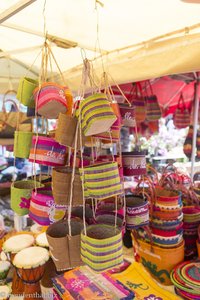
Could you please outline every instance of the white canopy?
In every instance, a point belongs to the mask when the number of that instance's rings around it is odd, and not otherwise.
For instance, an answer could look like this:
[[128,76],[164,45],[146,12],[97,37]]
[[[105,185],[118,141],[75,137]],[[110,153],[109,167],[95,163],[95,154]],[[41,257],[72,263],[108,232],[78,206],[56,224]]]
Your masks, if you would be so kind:
[[[44,28],[47,32],[47,37],[50,42],[52,50],[69,86],[73,91],[77,91],[80,85],[81,79],[83,56],[93,60],[94,72],[99,78],[104,70],[110,73],[117,83],[122,83],[158,77],[170,74],[187,72],[200,70],[200,20],[200,1],[196,0],[177,0],[94,0],[46,0],[46,6],[44,0],[0,0],[0,7],[0,63],[0,93],[4,93],[7,89],[12,88],[16,89],[20,77],[26,75],[30,77],[38,77],[41,65],[41,58],[40,51],[44,41]],[[64,43],[65,48],[57,47],[53,40]],[[52,66],[54,72],[59,72],[54,62]],[[102,54],[104,58],[97,58]]]

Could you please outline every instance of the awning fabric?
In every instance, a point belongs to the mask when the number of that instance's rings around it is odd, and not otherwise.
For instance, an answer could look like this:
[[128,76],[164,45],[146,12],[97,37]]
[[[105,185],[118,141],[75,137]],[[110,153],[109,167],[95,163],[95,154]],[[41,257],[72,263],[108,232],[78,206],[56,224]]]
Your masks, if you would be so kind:
[[[166,75],[200,70],[200,4],[178,0],[170,0],[166,1],[156,0],[152,1],[146,0],[97,0],[95,5],[95,0],[46,0],[46,6],[44,7],[45,0],[0,0],[0,7],[0,57],[0,93],[4,93],[10,86],[16,89],[20,76],[27,75],[37,78],[41,67],[41,59],[40,50],[44,42],[44,28],[46,30],[53,52],[70,88],[75,92],[79,89],[81,80],[83,56],[93,61],[94,74],[99,78],[104,70],[111,74],[115,82],[123,83],[159,77]],[[58,40],[64,42],[65,48],[55,46]],[[52,72],[59,73],[55,63],[52,63]],[[14,8],[21,6],[27,6],[16,13]],[[104,58],[98,58],[101,52]]]

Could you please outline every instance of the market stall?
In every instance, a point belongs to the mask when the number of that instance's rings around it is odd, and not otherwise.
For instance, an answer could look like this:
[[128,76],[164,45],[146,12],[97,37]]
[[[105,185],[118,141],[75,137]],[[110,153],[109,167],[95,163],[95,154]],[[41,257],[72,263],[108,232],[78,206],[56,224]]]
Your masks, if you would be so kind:
[[[129,43],[132,13],[130,17],[131,1],[106,4],[95,0],[95,7],[79,2],[66,1],[59,6],[55,1],[44,2],[42,7],[39,1],[13,1],[14,5],[0,14],[1,30],[17,31],[16,38],[20,39],[22,49],[12,50],[6,36],[4,40],[7,51],[2,53],[3,64],[11,52],[15,60],[9,58],[9,64],[17,61],[20,78],[12,78],[12,72],[8,74],[9,84],[15,88],[17,108],[15,112],[2,109],[1,124],[3,130],[11,129],[13,137],[14,169],[18,158],[29,161],[32,166],[31,176],[23,180],[13,175],[10,191],[10,204],[15,216],[15,227],[9,231],[3,228],[5,220],[1,219],[0,262],[0,298],[7,299],[19,296],[23,299],[49,298],[54,299],[131,299],[158,300],[184,299],[198,299],[200,283],[199,268],[200,246],[200,188],[198,178],[184,174],[173,165],[169,165],[159,173],[147,163],[146,154],[142,149],[139,140],[143,122],[147,122],[154,131],[163,112],[156,94],[145,85],[137,81],[175,73],[196,71],[199,67],[197,57],[199,53],[199,33],[189,34],[193,30],[199,30],[198,25],[182,30],[177,30],[177,26],[185,26],[186,20],[174,18],[174,24],[167,23],[166,28],[153,26],[146,39],[153,37],[157,28],[163,36],[149,40],[145,46],[137,36],[133,39],[136,45],[115,50]],[[97,46],[85,45],[81,34],[75,42],[56,36],[56,32],[60,27],[64,38],[66,28],[64,18],[70,6],[71,25],[81,12],[86,32],[96,39]],[[110,41],[110,31],[113,27],[121,33],[119,24],[113,23],[100,43],[99,18],[105,6],[103,26],[111,24],[108,20],[111,11],[118,12],[126,19],[127,35],[122,35],[122,40]],[[194,116],[191,121],[187,107],[176,105],[176,128],[186,128],[194,121],[193,144],[196,144],[199,96],[197,91],[192,94],[195,99]],[[190,22],[198,18],[200,7],[178,1],[170,1],[162,7],[156,0],[157,8],[170,14],[176,7]],[[134,135],[133,149],[123,149],[121,139],[124,132]],[[131,237],[132,247],[131,258],[126,256],[123,240],[127,231]],[[135,81],[130,98],[119,83]],[[90,29],[90,12],[95,8],[95,28]],[[138,6],[138,11],[146,9],[150,7],[148,1],[143,0]],[[24,28],[22,23],[31,15],[30,28]],[[35,36],[25,44],[23,34]],[[84,48],[80,56],[76,61],[76,48]],[[63,17],[57,25],[56,11]],[[55,120],[53,129],[48,127],[50,120]],[[44,32],[37,32],[42,24]],[[82,65],[74,67],[74,60]],[[154,15],[160,21],[161,13]],[[191,154],[194,163],[194,146]],[[173,31],[169,36],[164,30]],[[77,27],[68,36],[76,33]],[[120,10],[123,3],[124,15]],[[20,59],[27,61],[25,66]],[[8,23],[10,17],[14,23]],[[41,166],[46,168],[43,174]],[[180,59],[172,60],[179,55]],[[96,57],[98,51],[101,57]]]

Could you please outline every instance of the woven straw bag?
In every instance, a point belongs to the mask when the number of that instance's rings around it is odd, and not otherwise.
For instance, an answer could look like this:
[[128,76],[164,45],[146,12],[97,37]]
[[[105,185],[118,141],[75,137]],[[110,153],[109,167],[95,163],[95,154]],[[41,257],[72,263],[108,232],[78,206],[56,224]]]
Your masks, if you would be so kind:
[[161,248],[161,247],[150,244],[141,240],[135,239],[132,235],[134,248],[135,257],[138,262],[142,263],[148,272],[157,280],[164,285],[171,285],[170,274],[173,268],[184,260],[184,243],[182,242],[178,247],[174,247],[170,249]]
[[41,164],[43,165],[56,167],[57,166],[63,166],[65,165],[66,157],[66,147],[61,145],[54,140],[53,138],[42,136],[33,136],[32,140],[32,144],[30,152],[29,161]]
[[108,100],[106,95],[102,93],[103,94],[95,94],[81,101],[79,113],[81,114],[81,126],[83,130],[85,136],[89,136],[97,134],[108,131],[116,120],[117,119],[111,107],[109,100]]
[[[33,180],[29,180],[25,181],[15,181],[11,187],[11,207],[14,212],[21,216],[24,215],[28,214],[29,210],[29,207],[30,199],[32,191],[35,187],[35,186],[38,188],[43,186],[42,184],[38,182],[34,182]],[[27,202],[27,207],[22,206],[22,208],[20,205],[23,200]]]
[[65,113],[67,110],[67,101],[65,95],[65,87],[53,82],[43,82],[41,86],[36,88],[33,92],[33,96],[36,104],[36,112],[48,119],[54,119],[58,118],[59,113]]
[[72,147],[74,146],[76,130],[78,121],[76,117],[72,117],[72,116],[61,113],[60,112],[58,119],[58,124],[55,135],[55,140],[62,145],[69,146],[67,147]]
[[79,172],[83,175],[83,179],[85,191],[85,196],[93,198],[100,200],[123,194],[122,193],[122,186],[121,181],[119,175],[118,163],[117,162],[113,162],[111,163],[99,164],[93,165],[86,167],[82,170],[81,168]]
[[30,108],[34,108],[35,106],[35,102],[33,98],[33,92],[38,85],[39,84],[37,80],[30,78],[26,77],[22,77],[24,78],[21,78],[19,84],[16,97],[22,104]]
[[48,243],[49,243],[50,253],[56,267],[57,271],[62,271],[74,268],[78,266],[82,265],[80,254],[80,250],[81,238],[80,234],[83,227],[82,223],[76,220],[71,219],[71,236],[69,236],[69,229],[67,220],[63,219],[49,226],[46,232]]
[[97,272],[101,272],[119,266],[123,263],[123,255],[122,238],[122,234],[120,230],[112,226],[103,224],[99,224],[95,225],[87,226],[87,236],[82,231],[81,236],[81,255],[82,261],[88,265],[92,269]]
[[31,132],[15,131],[14,138],[14,156],[20,158],[29,158],[32,141],[33,133]]
[[[72,168],[68,167],[60,167],[58,168],[54,168],[52,174],[52,186],[54,199],[56,204],[63,205],[69,205],[70,195],[71,184],[72,174]],[[82,205],[83,203],[83,199],[82,184],[80,174],[78,170],[76,170],[73,185],[73,190],[72,205],[75,206]]]
[[32,191],[30,202],[29,215],[30,218],[40,225],[45,226],[47,226],[63,218],[65,213],[66,207],[67,206],[55,205],[54,199],[52,195],[52,192],[51,187],[45,187],[43,188],[39,188],[35,190]]
[[[190,113],[188,109],[186,108],[184,100],[182,93],[181,92],[179,99],[177,108],[174,114],[174,123],[175,127],[179,129],[184,128],[185,128],[190,125]],[[181,101],[182,103],[182,108],[181,105]]]

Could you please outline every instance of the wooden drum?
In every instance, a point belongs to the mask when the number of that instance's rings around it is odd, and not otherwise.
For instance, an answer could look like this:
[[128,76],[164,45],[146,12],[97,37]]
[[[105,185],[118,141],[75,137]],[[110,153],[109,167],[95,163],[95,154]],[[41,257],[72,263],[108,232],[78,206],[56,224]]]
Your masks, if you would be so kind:
[[46,262],[49,260],[49,253],[47,249],[40,247],[34,246],[22,250],[16,254],[13,261],[13,265],[16,267],[18,276],[21,278],[24,283],[24,299],[27,300],[42,299],[40,284],[41,283],[39,283],[42,278],[44,274]]
[[[46,262],[45,271],[41,281],[41,285],[45,287],[45,288],[49,288],[53,287],[53,285],[52,278],[56,276],[56,269],[55,265],[53,261],[50,257],[47,263]],[[36,239],[36,243],[38,246],[46,248],[48,251],[49,249],[49,244],[46,236],[46,232],[44,232],[42,233],[37,235]]]
[[[21,233],[23,234],[17,234],[13,236],[12,236],[5,241],[3,245],[3,250],[9,257],[11,263],[13,264],[13,261],[16,254],[23,249],[29,247],[33,245],[35,241],[33,235],[31,234],[25,234]],[[18,295],[23,294],[24,290],[24,285],[22,281],[17,275],[15,268],[13,272],[12,290],[12,294],[16,294]]]

